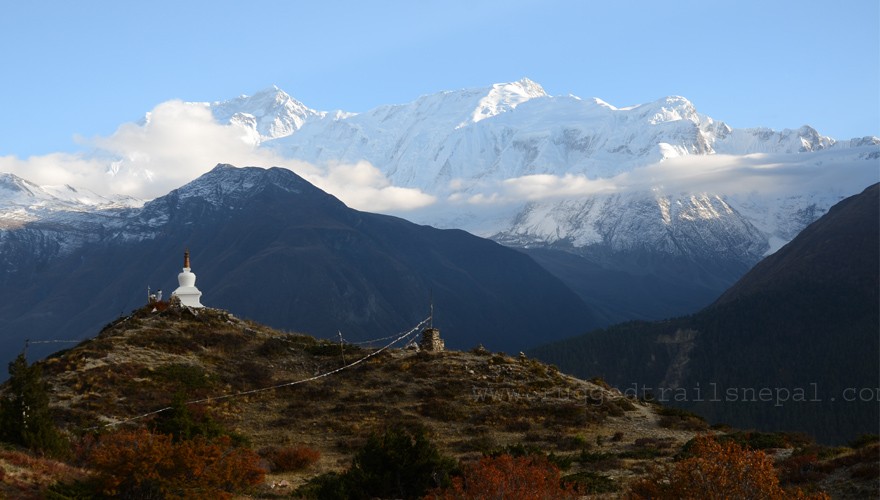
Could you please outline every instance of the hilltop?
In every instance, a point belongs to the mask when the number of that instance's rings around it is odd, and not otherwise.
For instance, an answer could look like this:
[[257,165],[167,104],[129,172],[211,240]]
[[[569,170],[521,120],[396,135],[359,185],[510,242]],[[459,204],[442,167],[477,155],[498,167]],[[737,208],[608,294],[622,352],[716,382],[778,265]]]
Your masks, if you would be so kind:
[[[187,400],[219,398],[196,405],[235,432],[245,436],[255,448],[280,444],[304,444],[320,450],[322,459],[313,473],[344,468],[352,451],[370,434],[392,423],[426,426],[442,450],[456,457],[477,456],[482,452],[524,443],[560,454],[594,447],[606,453],[628,451],[637,439],[653,439],[664,444],[664,454],[670,454],[706,427],[698,422],[692,430],[663,428],[658,406],[627,398],[601,383],[578,380],[538,361],[477,349],[472,352],[422,352],[397,348],[384,350],[339,344],[302,335],[281,332],[215,309],[194,310],[171,308],[155,313],[146,308],[107,326],[97,337],[45,361],[43,367],[52,389],[52,407],[70,430],[113,424],[125,426],[146,424],[150,417],[124,422],[168,406],[176,392],[183,392]],[[295,383],[337,370],[369,356],[364,362],[302,384]],[[634,474],[623,469],[616,475],[622,479]]]
[[[335,343],[299,334],[283,332],[240,318],[222,310],[147,306],[108,325],[94,338],[40,362],[51,396],[50,407],[60,426],[74,435],[151,426],[176,397],[184,397],[194,415],[208,416],[256,451],[279,446],[305,447],[319,452],[320,459],[305,471],[270,474],[254,494],[259,497],[286,495],[317,474],[345,469],[368,437],[394,425],[423,429],[444,454],[468,463],[490,452],[537,452],[549,455],[592,493],[616,493],[660,463],[669,461],[700,433],[720,433],[695,416],[622,394],[599,379],[585,381],[560,373],[556,368],[521,355],[510,356],[477,347],[471,351],[428,352],[399,347],[420,334],[418,329],[392,336],[370,348]],[[810,444],[785,436],[737,434],[748,442],[770,442],[780,460]],[[825,487],[850,483],[850,468],[862,466],[856,459],[821,476]],[[826,462],[854,454],[837,449],[824,455]],[[9,464],[0,457],[5,471]]]

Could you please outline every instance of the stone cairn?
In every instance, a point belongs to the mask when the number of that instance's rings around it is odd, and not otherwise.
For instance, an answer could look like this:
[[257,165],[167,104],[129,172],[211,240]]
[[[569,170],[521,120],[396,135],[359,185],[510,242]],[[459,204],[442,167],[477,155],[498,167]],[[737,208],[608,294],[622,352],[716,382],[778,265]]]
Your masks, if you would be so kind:
[[445,346],[444,342],[440,336],[440,332],[438,328],[429,327],[422,331],[422,338],[419,344],[421,350],[432,352],[440,352],[445,350]]

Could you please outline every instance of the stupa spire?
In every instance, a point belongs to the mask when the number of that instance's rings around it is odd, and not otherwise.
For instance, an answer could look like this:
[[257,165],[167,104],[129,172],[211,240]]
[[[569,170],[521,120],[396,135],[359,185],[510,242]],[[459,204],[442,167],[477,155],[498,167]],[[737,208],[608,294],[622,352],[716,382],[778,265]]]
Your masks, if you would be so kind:
[[184,258],[184,262],[183,267],[186,268],[191,268],[190,261],[190,257],[188,248],[185,249]]

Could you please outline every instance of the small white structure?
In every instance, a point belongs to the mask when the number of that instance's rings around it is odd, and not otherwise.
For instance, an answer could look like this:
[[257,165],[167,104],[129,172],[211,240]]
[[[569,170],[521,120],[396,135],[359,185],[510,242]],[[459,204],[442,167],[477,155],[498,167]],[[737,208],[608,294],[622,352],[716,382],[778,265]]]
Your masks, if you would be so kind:
[[191,272],[189,252],[187,248],[184,255],[184,265],[182,271],[178,276],[179,287],[172,293],[172,297],[177,297],[182,305],[195,308],[200,308],[204,307],[200,302],[200,298],[202,293],[195,287],[196,275]]

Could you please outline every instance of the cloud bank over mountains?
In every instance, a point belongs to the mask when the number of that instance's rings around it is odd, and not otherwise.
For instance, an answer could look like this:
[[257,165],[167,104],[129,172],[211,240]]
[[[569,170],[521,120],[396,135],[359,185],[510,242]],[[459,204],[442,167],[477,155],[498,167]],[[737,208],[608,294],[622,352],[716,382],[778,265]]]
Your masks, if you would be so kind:
[[322,189],[336,196],[353,208],[371,211],[405,211],[434,203],[436,198],[417,189],[393,186],[379,169],[368,163],[316,165],[284,157],[268,149],[260,148],[251,135],[236,124],[218,124],[209,108],[201,104],[172,100],[160,104],[147,114],[143,121],[122,124],[112,135],[78,139],[89,149],[84,153],[57,153],[21,159],[13,156],[0,157],[0,171],[12,173],[40,185],[67,185],[90,190],[103,195],[125,195],[147,200],[163,195],[209,171],[218,163],[228,163],[242,166],[279,167],[288,168]]

